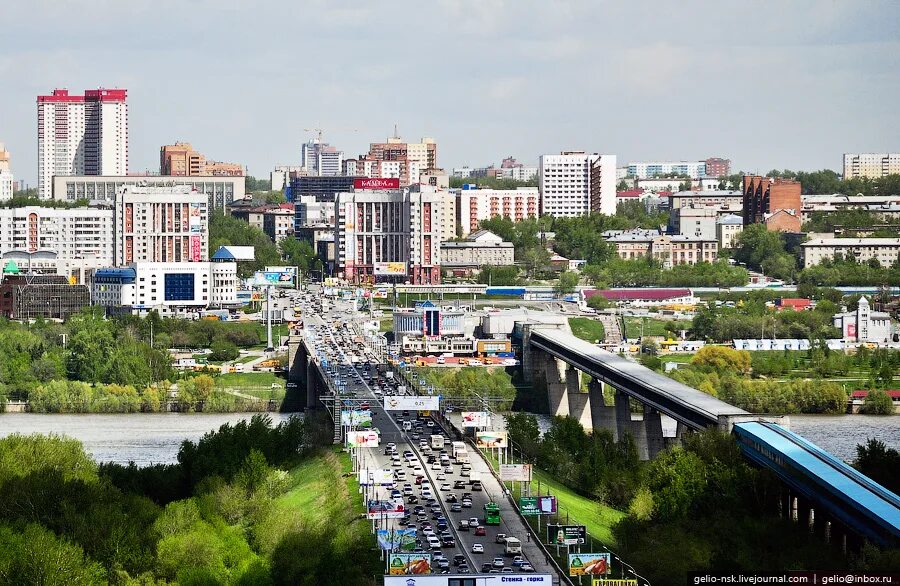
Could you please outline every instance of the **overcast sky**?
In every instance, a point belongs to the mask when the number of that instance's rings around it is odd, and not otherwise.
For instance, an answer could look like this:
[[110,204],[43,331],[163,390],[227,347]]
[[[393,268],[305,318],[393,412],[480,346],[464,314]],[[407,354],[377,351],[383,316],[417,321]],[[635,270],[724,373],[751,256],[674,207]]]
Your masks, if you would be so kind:
[[36,185],[36,96],[61,86],[77,92],[98,86],[127,88],[130,120],[130,172],[157,171],[159,146],[179,140],[188,141],[209,158],[246,164],[254,176],[266,176],[273,165],[299,163],[299,145],[311,135],[302,129],[322,126],[326,139],[352,157],[366,151],[368,142],[387,138],[396,123],[403,138],[435,137],[441,167],[486,165],[508,154],[535,165],[539,154],[575,149],[617,154],[620,166],[631,160],[730,158],[737,170],[840,168],[842,152],[900,150],[900,3],[894,1],[672,1],[386,0],[378,2],[294,0],[4,0],[0,41],[0,140],[11,150],[14,175]]

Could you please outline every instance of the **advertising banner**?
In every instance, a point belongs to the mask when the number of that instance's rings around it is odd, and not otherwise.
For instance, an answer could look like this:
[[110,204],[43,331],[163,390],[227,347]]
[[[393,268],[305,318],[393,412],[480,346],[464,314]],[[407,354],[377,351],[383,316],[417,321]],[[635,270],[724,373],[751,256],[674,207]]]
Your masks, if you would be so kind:
[[[398,553],[389,555],[389,575],[410,575],[414,574],[418,575],[431,573],[431,554],[422,553],[421,554]],[[406,585],[406,578],[400,578],[402,584]],[[385,583],[389,580],[386,576]]]
[[410,551],[416,548],[416,529],[411,528],[409,529],[396,529],[392,530],[386,529],[378,529],[377,536],[378,543],[382,550],[391,551]]
[[490,423],[489,413],[481,411],[478,412],[462,411],[462,427],[467,428],[488,427]]
[[528,515],[532,516],[537,515],[547,515],[556,513],[557,509],[557,502],[555,496],[532,496],[530,497],[520,497],[519,502],[520,511],[523,516]]
[[435,411],[439,410],[439,397],[431,396],[392,396],[384,398],[384,407],[385,411],[424,410]]
[[500,464],[500,479],[504,481],[513,481],[530,482],[532,479],[532,468],[531,464]]
[[203,231],[202,228],[201,205],[200,203],[190,203],[189,218],[189,230],[193,233],[199,233]]
[[[393,576],[389,575],[384,577],[384,586],[447,586],[451,584],[455,585],[492,586],[504,586],[508,584],[519,584],[531,586],[552,586],[552,580],[550,574],[522,573],[515,573],[496,575],[453,574],[451,570],[451,574],[441,575],[429,575],[412,578],[397,575]],[[395,556],[389,556],[391,560]]]
[[596,578],[592,580],[592,586],[638,586],[638,579],[616,579]]
[[403,517],[405,513],[403,502],[397,502],[386,500],[369,500],[367,507],[367,516],[369,520],[380,519],[398,519]]
[[291,266],[266,266],[264,270],[267,272],[290,273],[292,276],[296,275],[297,267]]
[[400,182],[399,178],[355,178],[353,184],[355,189],[386,190],[400,188]]
[[476,434],[476,445],[480,448],[506,448],[508,445],[508,435],[506,431],[478,431]]
[[202,243],[201,236],[194,234],[190,235],[190,241],[191,259],[193,262],[197,262],[201,261],[202,251]]
[[393,470],[377,469],[363,469],[358,472],[359,485],[375,485],[388,486],[393,485],[394,481]]
[[374,431],[354,431],[347,434],[347,443],[348,447],[355,448],[363,447],[363,448],[379,446],[379,435]]
[[293,287],[294,283],[294,272],[270,271],[259,271],[254,274],[253,284],[259,286]]
[[582,525],[547,525],[547,543],[554,545],[571,545],[584,544],[586,537],[586,527]]
[[374,262],[374,275],[388,275],[405,276],[407,272],[406,262]]
[[372,423],[372,414],[370,410],[341,410],[341,426],[371,427]]
[[569,576],[594,575],[601,575],[609,573],[610,568],[610,553],[606,552],[604,553],[571,553],[568,555],[569,563]]

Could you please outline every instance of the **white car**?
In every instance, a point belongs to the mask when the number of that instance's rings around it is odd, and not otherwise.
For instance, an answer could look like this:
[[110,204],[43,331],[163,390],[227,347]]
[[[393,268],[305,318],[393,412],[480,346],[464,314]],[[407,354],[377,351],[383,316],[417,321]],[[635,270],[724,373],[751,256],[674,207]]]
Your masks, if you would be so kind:
[[472,553],[484,553],[484,547],[482,544],[478,543],[474,543],[472,547]]

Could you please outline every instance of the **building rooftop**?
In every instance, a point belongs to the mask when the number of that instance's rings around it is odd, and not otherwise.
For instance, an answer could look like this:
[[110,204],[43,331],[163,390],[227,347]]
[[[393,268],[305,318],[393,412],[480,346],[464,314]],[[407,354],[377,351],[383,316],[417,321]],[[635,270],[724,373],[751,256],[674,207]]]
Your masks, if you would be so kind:
[[255,260],[255,248],[252,246],[229,246],[222,246],[216,251],[212,257],[212,261],[236,261]]
[[692,294],[690,289],[686,288],[656,289],[649,288],[645,289],[620,289],[598,290],[589,289],[582,291],[586,300],[596,295],[601,295],[609,300],[648,300],[659,301],[684,297],[690,297]]
[[883,246],[900,246],[900,238],[816,238],[802,244],[803,247],[816,246],[854,247],[859,246],[870,246],[874,247]]
[[743,217],[733,214],[728,214],[719,218],[716,223],[723,225],[743,225]]
[[670,194],[671,197],[722,197],[729,196],[742,197],[743,195],[742,191],[732,190],[703,190],[699,191],[681,191]]

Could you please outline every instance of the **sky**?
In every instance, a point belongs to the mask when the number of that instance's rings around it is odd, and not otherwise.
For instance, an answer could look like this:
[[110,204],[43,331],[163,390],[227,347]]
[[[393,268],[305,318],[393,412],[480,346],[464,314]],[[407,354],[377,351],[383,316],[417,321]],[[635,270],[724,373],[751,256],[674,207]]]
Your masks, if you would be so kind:
[[330,0],[3,0],[3,30],[0,36],[0,139],[11,152],[13,173],[34,187],[37,175],[36,96],[60,87],[75,92],[101,87],[129,90],[129,172],[158,171],[159,146],[185,140],[210,159],[246,164],[251,175],[265,178],[275,164],[299,164],[300,144],[314,135],[305,128],[323,128],[325,139],[353,158],[394,132],[411,141],[430,135],[438,142],[438,164],[443,167],[496,165],[508,154],[535,166],[540,154],[577,149],[617,155],[620,167],[633,160],[699,160],[713,155],[732,159],[734,169],[761,172],[774,168],[839,170],[843,152],[900,152],[900,5],[897,1],[837,0],[726,1],[716,0],[584,0],[385,0],[378,2]]

